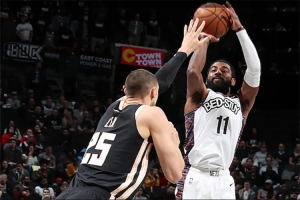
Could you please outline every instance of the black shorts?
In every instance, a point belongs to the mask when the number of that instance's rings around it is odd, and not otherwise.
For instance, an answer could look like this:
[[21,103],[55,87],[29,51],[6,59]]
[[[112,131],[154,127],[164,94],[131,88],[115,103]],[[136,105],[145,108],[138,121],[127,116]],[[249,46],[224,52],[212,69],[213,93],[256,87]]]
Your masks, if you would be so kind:
[[74,178],[69,185],[68,188],[63,191],[59,196],[54,199],[57,200],[103,200],[101,199],[106,200],[110,199],[110,195],[111,196],[109,192],[99,187],[94,186],[90,186],[86,185],[80,181],[76,180],[76,178]]

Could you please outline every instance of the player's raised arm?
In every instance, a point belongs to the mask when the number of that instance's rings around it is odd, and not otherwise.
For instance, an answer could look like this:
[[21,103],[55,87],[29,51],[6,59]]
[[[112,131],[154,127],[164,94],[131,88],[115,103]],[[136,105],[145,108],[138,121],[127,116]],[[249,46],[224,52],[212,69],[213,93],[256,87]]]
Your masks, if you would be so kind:
[[244,56],[247,66],[247,68],[244,76],[244,80],[241,88],[238,93],[243,107],[243,114],[247,116],[247,115],[253,106],[255,99],[259,89],[261,70],[260,60],[255,47],[248,35],[246,31],[243,27],[235,11],[228,1],[224,7],[230,15],[232,20],[232,28],[236,33],[240,42]]
[[[200,41],[198,40],[199,34],[203,28],[204,24],[196,30],[199,21],[198,19],[194,22],[192,19],[189,27],[185,26],[184,29],[184,37],[181,46],[176,54],[166,63],[165,63],[163,67],[158,70],[155,74],[157,78],[159,85],[159,94],[160,94],[168,90],[168,89],[174,80],[178,71],[182,64],[188,56],[202,46],[205,41]],[[194,24],[194,27],[193,32],[191,31],[193,27]]]
[[179,145],[180,141],[178,137],[178,133],[172,124],[168,121],[166,116],[162,110],[158,107],[145,107],[139,115],[138,122],[139,124],[146,123],[146,127],[149,129],[155,148],[160,164],[164,172],[166,179],[173,183],[177,183],[180,179],[182,175],[182,171],[184,167],[184,163],[182,155],[179,149]]
[[[210,41],[216,42],[219,40],[210,35],[205,35],[205,33],[200,34],[204,26],[203,22],[202,25],[196,30],[195,30],[197,26],[196,21],[193,25],[192,29],[187,30],[187,32],[191,32],[195,34],[195,37],[199,38],[200,36],[201,35],[206,37],[202,37],[199,41],[201,43],[200,48],[197,49],[192,56],[189,62],[188,68],[186,73],[187,75],[187,103],[185,107],[185,113],[186,113],[193,109],[193,106],[196,106],[199,102],[205,98],[208,92],[207,90],[201,73],[204,67],[206,60],[207,49],[209,45]],[[193,23],[192,20],[191,23]]]

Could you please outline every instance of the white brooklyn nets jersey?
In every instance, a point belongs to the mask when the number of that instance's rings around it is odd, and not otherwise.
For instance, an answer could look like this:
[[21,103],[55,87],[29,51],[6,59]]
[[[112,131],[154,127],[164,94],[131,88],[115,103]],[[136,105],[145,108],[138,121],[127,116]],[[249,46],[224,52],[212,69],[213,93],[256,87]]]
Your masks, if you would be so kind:
[[188,155],[190,165],[201,169],[229,169],[235,153],[236,147],[243,125],[243,119],[240,101],[237,96],[228,97],[224,97],[223,94],[209,90],[208,96],[199,108],[194,112],[194,144]]

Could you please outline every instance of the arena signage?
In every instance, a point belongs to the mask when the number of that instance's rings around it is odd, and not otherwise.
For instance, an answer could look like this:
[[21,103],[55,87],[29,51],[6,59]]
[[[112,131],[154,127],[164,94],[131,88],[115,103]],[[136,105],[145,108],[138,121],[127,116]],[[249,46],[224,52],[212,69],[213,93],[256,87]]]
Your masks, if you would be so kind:
[[122,46],[122,51],[120,64],[129,65],[142,67],[159,68],[163,66],[164,62],[164,52],[163,50],[147,48],[138,47],[126,46]]
[[90,54],[80,54],[79,57],[79,63],[81,67],[98,67],[100,68],[107,69],[111,70],[113,66],[113,59],[109,58],[105,58]]
[[40,54],[43,49],[43,47],[38,45],[27,44],[21,43],[10,42],[4,44],[3,53],[3,59],[10,59],[18,61],[33,62],[41,61],[43,60],[41,55]]

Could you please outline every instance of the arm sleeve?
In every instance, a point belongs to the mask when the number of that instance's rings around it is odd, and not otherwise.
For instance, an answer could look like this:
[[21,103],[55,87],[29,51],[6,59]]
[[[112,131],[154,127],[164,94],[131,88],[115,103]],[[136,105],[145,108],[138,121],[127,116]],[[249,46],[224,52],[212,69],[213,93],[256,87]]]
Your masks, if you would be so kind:
[[254,87],[258,87],[260,83],[261,67],[260,60],[259,58],[255,47],[248,35],[245,29],[241,31],[237,32],[237,36],[241,45],[244,56],[247,66],[246,72],[245,73],[244,80],[249,86]]
[[165,63],[163,67],[158,70],[155,74],[159,84],[159,94],[161,94],[167,91],[174,80],[179,69],[187,57],[187,54],[183,52],[178,52],[166,63]]

